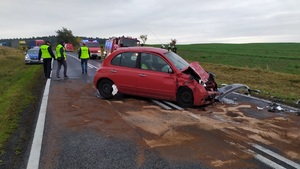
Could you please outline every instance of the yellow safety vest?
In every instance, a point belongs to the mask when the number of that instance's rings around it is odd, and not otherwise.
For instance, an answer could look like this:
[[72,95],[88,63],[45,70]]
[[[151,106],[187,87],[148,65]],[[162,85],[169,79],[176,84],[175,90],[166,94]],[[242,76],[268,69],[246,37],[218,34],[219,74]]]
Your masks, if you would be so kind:
[[60,44],[58,44],[56,48],[56,59],[62,56],[61,55],[60,49],[63,48],[63,53],[64,57],[63,55],[64,59],[66,59],[66,52],[64,47]]
[[45,44],[43,45],[40,46],[40,47],[42,55],[43,60],[44,59],[51,58],[51,56],[48,50],[49,46]]
[[82,46],[81,49],[81,54],[80,58],[83,59],[88,59],[89,57],[88,49],[89,51],[88,47],[84,46]]

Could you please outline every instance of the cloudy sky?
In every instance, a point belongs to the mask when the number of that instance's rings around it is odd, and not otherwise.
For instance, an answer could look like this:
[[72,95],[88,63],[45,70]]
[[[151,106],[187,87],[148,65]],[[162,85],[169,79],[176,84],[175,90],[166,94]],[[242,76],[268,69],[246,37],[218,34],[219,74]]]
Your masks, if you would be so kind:
[[300,0],[194,0],[95,0],[7,0],[1,2],[0,9],[0,39],[11,38],[25,38],[43,36],[56,35],[56,31],[65,28],[72,31],[74,36],[81,36],[105,38],[124,35],[138,38],[141,35],[147,35],[148,39],[145,43],[152,44],[170,43],[171,39],[176,39],[178,44],[207,43],[241,43],[264,42],[300,42]]

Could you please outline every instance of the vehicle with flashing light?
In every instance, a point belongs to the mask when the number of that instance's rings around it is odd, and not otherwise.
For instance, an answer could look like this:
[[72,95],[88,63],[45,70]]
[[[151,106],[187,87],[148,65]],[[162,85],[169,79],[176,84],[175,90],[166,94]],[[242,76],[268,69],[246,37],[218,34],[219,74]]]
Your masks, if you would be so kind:
[[99,42],[96,40],[82,40],[81,42],[86,44],[86,47],[88,47],[90,51],[90,55],[91,59],[101,59],[101,50]]
[[121,36],[123,37],[112,37],[106,40],[104,49],[104,53],[105,57],[109,55],[111,53],[117,49],[121,47],[131,47],[138,46],[140,45],[140,41],[136,38]]

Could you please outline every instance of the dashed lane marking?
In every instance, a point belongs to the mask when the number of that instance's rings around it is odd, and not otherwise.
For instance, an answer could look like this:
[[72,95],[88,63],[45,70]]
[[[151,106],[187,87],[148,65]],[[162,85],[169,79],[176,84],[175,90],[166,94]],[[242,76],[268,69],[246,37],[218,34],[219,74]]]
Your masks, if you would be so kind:
[[300,165],[280,155],[272,151],[261,146],[256,144],[252,144],[253,147],[273,157],[289,165],[294,167],[295,168],[300,169]]

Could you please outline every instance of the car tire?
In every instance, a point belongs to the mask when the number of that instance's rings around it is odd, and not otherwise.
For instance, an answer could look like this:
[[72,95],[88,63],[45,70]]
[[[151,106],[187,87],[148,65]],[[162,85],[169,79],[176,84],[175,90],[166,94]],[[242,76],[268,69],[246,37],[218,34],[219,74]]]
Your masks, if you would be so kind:
[[98,84],[97,88],[101,96],[105,99],[109,99],[113,98],[114,95],[112,94],[113,90],[113,86],[114,84],[111,80],[107,79],[102,79],[104,80],[101,80]]
[[182,87],[177,91],[176,98],[177,102],[179,105],[180,106],[184,108],[190,107],[194,106],[193,105],[194,98],[193,93],[191,89],[187,87]]

